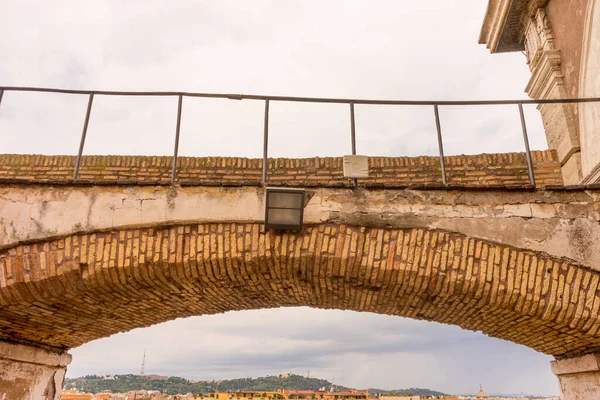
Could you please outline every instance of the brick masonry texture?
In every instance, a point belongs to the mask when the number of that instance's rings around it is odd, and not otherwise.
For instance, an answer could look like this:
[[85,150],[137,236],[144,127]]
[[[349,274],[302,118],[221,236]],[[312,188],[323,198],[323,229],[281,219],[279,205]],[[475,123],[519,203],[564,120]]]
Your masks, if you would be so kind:
[[550,256],[436,230],[369,228],[332,224],[307,226],[299,233],[264,233],[262,224],[215,223],[121,230],[75,235],[43,242],[20,245],[0,252],[0,339],[58,349],[71,348],[101,337],[181,317],[219,313],[228,311],[293,306],[356,310],[428,320],[451,324],[524,345],[559,358],[600,351],[600,273]]
[[[502,154],[491,154],[451,156],[445,158],[448,184],[456,186],[488,187],[527,186],[529,182],[525,159],[523,153],[506,153]],[[146,156],[83,156],[78,180],[82,183],[107,184],[115,183],[169,184],[171,179],[172,157]],[[179,157],[177,182],[183,185],[261,185],[262,159],[211,157],[197,158]],[[268,159],[268,185],[275,186],[318,187],[352,187],[352,182],[343,176],[342,157],[329,158],[286,159]],[[370,178],[357,180],[360,186],[398,187],[435,185],[440,186],[442,182],[439,157],[369,157]],[[0,183],[10,181],[64,183],[72,182],[76,156],[0,155]],[[532,152],[536,180],[539,187],[563,185],[560,165],[554,150]]]

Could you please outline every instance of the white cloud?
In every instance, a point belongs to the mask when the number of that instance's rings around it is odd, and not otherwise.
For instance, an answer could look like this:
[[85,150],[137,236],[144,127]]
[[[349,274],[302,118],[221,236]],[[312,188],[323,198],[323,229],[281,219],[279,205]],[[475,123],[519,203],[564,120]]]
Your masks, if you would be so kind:
[[[36,2],[0,3],[5,22],[0,27],[0,48],[5,56],[0,66],[2,84],[133,90],[174,90],[335,97],[421,99],[521,98],[529,73],[520,53],[492,56],[476,41],[485,6],[481,1],[436,1],[401,4],[390,1],[299,2],[283,1],[166,2],[162,1],[86,3],[60,0],[51,6]],[[95,97],[86,154],[171,154],[177,105],[175,99]],[[0,144],[6,152],[76,153],[87,99],[67,100],[65,96],[46,95],[43,102],[36,95],[7,92],[0,110]],[[262,104],[249,101],[242,102],[185,99],[181,147],[184,155],[225,155],[260,156],[262,136]],[[270,155],[301,157],[345,154],[349,151],[349,113],[346,106],[273,103]],[[357,107],[358,151],[365,154],[400,155],[436,154],[437,149],[431,108]],[[448,154],[517,151],[523,150],[516,108],[509,110],[471,107],[458,110],[442,108],[442,123]],[[537,111],[528,115],[535,149],[546,147]],[[34,139],[40,135],[66,138],[37,145]],[[28,134],[32,140],[20,139]]]
[[146,372],[180,376],[192,379],[216,379],[279,374],[283,372],[306,373],[352,387],[389,389],[415,387],[426,387],[452,393],[471,393],[481,382],[489,392],[513,393],[517,392],[556,393],[557,383],[549,368],[551,358],[524,347],[447,325],[352,311],[320,310],[305,308],[283,308],[271,310],[257,310],[181,319],[95,341],[73,350],[74,360],[68,371],[69,377],[88,374],[139,373],[143,351],[147,351]]

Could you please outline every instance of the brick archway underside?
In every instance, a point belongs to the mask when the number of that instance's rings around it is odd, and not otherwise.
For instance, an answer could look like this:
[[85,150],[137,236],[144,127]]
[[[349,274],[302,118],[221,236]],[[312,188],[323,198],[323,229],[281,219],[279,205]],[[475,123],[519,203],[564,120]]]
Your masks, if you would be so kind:
[[417,229],[366,228],[325,224],[305,227],[301,233],[263,233],[260,224],[203,224],[156,228],[131,229],[76,235],[54,240],[17,246],[0,253],[0,339],[61,349],[71,348],[112,334],[177,318],[236,310],[297,306],[365,311],[447,323],[524,345],[559,358],[600,351],[600,294],[599,289],[600,273],[548,255],[487,242],[455,233]]

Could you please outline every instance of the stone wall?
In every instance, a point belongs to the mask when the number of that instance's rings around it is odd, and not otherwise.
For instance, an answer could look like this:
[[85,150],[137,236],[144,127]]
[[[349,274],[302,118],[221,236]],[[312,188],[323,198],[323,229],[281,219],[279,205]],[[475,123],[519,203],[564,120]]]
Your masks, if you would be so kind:
[[[493,186],[527,186],[529,182],[524,155],[520,153],[488,154],[468,156],[451,156],[445,158],[448,183],[453,187],[466,186],[480,187]],[[111,184],[115,183],[158,184],[169,184],[171,179],[172,157],[138,156],[84,156],[79,175],[79,183]],[[180,157],[177,182],[183,185],[261,185],[262,159],[211,157],[198,158]],[[441,186],[441,171],[439,157],[369,157],[370,178],[358,180],[359,185],[369,187]],[[304,159],[269,159],[268,172],[268,184],[272,186],[284,185],[302,187],[352,187],[351,181],[343,177],[342,157]],[[36,182],[67,183],[72,181],[76,157],[68,156],[17,155],[0,155],[0,182]],[[555,151],[532,151],[536,181],[539,186],[562,185],[561,171]]]
[[67,366],[71,360],[71,356],[65,353],[59,353],[33,347],[9,343],[0,341],[0,399],[7,400],[59,400]]
[[585,356],[562,360],[554,361],[551,364],[553,373],[558,377],[562,400],[598,400],[600,397],[600,354],[589,354]]

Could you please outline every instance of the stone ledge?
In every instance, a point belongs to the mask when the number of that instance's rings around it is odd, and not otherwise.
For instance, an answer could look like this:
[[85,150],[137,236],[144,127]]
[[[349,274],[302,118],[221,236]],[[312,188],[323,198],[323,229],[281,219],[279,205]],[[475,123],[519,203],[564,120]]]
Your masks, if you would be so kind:
[[590,372],[596,372],[600,371],[600,352],[595,354],[589,354],[581,357],[552,361],[551,366],[552,372],[556,375],[576,374]]
[[7,360],[15,362],[19,362],[57,367],[66,367],[71,362],[72,358],[71,354],[53,352],[39,348],[6,342],[0,341],[0,360]]

